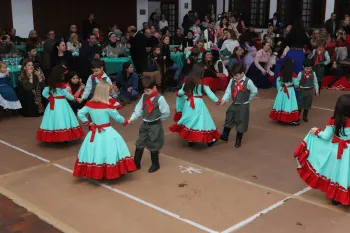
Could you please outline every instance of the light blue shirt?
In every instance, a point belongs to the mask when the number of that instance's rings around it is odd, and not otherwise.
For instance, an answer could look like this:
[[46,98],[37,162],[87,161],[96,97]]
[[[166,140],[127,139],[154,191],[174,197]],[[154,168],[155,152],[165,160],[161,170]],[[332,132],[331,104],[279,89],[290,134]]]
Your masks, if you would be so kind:
[[[258,93],[258,89],[257,88],[251,80],[249,79],[247,84],[247,88],[250,92],[249,100],[242,104],[248,104],[251,100],[255,98]],[[222,99],[225,102],[229,102],[232,98],[232,84],[234,79],[232,78],[229,83],[227,87],[224,95]],[[244,82],[245,81],[247,77],[244,75],[242,79],[240,79]],[[238,89],[239,90],[240,90],[239,86]]]
[[[92,75],[90,75],[86,84],[86,86],[84,90],[84,92],[82,96],[82,100],[83,98],[84,100],[88,98],[91,93],[92,89]],[[106,82],[110,84],[111,86],[112,84],[111,79],[104,73],[102,76],[102,78],[106,78]],[[96,83],[98,84],[100,82],[99,79],[96,78]]]
[[[325,51],[324,53],[325,57],[326,60],[318,64],[328,65],[329,64],[331,60],[329,55],[328,52],[329,51]],[[307,57],[310,59],[314,59],[316,56],[316,50],[318,49],[314,49],[312,54]]]
[[[158,100],[159,109],[161,113],[161,114],[160,118],[153,120],[155,121],[160,120],[158,119],[164,120],[169,117],[170,113],[170,108],[168,104],[163,96],[160,96]],[[143,103],[143,99],[145,94],[143,94],[141,98],[135,107],[135,109],[130,119],[131,121],[135,121],[140,117],[143,115],[143,108],[142,110]],[[155,97],[152,97],[151,100],[152,102]],[[151,122],[144,119],[143,119],[144,121],[149,122]]]
[[[311,72],[313,73],[314,80],[313,78],[313,85],[316,92],[317,93],[319,93],[319,89],[317,76],[316,76],[315,72]],[[302,80],[304,73],[305,72],[299,72],[298,76],[299,88],[301,89],[306,88],[310,88],[313,86],[306,86],[302,85],[304,86],[300,85],[301,78]],[[307,74],[306,78],[310,78],[309,74],[308,76]]]

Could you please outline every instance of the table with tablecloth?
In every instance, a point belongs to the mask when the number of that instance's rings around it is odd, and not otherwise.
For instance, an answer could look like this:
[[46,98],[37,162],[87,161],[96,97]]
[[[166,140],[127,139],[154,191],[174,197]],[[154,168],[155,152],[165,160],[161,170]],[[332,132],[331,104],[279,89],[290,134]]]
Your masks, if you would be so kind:
[[[21,52],[26,53],[26,46],[24,45],[16,45],[16,48]],[[44,52],[43,51],[43,47],[37,47],[36,49],[38,53]]]
[[8,82],[10,83],[8,83],[12,88],[16,88],[18,84],[18,79],[19,73],[21,69],[21,66],[19,65],[8,65],[8,67],[7,68],[10,76]]
[[[122,71],[123,64],[127,62],[133,63],[132,59],[128,57],[108,57],[106,58],[101,58],[101,60],[103,60],[105,62],[106,74],[110,75],[111,74],[116,74]],[[135,67],[134,68],[135,70]]]

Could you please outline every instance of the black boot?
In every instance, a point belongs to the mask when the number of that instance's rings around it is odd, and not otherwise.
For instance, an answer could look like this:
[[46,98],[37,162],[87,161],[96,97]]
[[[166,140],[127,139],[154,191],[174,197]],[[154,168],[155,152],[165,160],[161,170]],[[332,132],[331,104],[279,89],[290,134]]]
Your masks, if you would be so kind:
[[220,139],[226,142],[228,142],[229,136],[231,129],[232,128],[224,127],[222,134],[221,133]]
[[195,142],[188,142],[188,146],[191,147],[193,147],[195,144]]
[[151,151],[151,156],[152,164],[148,171],[150,173],[157,172],[155,171],[159,170],[160,166],[159,161],[159,151],[153,151],[152,153]]
[[136,166],[137,169],[139,170],[141,167],[140,163],[141,161],[144,149],[136,149],[134,157],[134,162]]
[[334,199],[332,201],[332,205],[338,206],[337,205],[341,204],[342,203],[338,202]]
[[217,141],[217,139],[214,139],[214,141],[207,143],[208,147],[212,147]]
[[239,148],[241,145],[243,134],[244,133],[237,132],[236,140],[235,145],[236,148]]
[[303,118],[304,122],[308,122],[308,110],[305,110],[304,108],[303,114]]

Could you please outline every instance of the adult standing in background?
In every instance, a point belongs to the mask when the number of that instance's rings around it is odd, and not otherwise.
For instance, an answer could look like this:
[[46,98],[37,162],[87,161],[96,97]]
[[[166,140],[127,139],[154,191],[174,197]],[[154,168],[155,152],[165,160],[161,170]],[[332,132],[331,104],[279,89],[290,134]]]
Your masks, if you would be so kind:
[[95,22],[95,17],[94,13],[90,13],[88,19],[83,21],[82,28],[82,30],[83,38],[87,38],[92,32],[94,28],[99,28],[99,27],[96,21]]
[[193,11],[189,11],[188,14],[187,14],[184,16],[182,26],[184,30],[184,33],[186,36],[190,28],[193,24],[193,19],[194,15]]
[[166,19],[164,14],[161,15],[161,20],[159,22],[159,30],[161,31],[163,28],[168,27],[168,21]]
[[95,35],[91,34],[87,37],[87,39],[88,43],[85,43],[79,51],[79,67],[80,79],[81,77],[83,81],[85,84],[87,80],[91,73],[92,60],[95,59],[99,59],[101,55],[101,48],[97,46],[97,40]]
[[331,18],[326,21],[324,25],[324,26],[329,34],[333,36],[335,36],[337,30],[336,19],[336,13],[333,12],[331,15]]
[[281,34],[282,26],[282,24],[279,18],[279,14],[277,12],[273,14],[273,18],[269,19],[268,24],[269,26],[273,26],[274,28],[274,33],[277,34]]
[[158,20],[156,19],[157,15],[154,11],[150,16],[150,17],[148,21],[148,27],[154,26],[157,31],[159,31],[160,30]]
[[43,70],[45,77],[49,77],[50,73],[51,61],[51,56],[53,47],[56,42],[55,36],[55,32],[53,30],[49,30],[47,33],[47,38],[44,42],[43,49]]
[[136,70],[136,72],[140,74],[147,68],[148,60],[148,54],[146,50],[147,43],[147,39],[143,33],[137,30],[135,26],[129,26],[127,31],[130,36],[129,40],[130,54],[134,63]]

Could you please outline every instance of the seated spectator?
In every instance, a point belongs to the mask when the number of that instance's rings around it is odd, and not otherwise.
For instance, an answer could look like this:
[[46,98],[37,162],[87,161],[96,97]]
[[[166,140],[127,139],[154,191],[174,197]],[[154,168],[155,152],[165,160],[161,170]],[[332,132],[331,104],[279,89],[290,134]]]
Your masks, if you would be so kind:
[[93,33],[96,37],[98,44],[102,45],[104,43],[104,39],[100,33],[100,32],[99,28],[94,28],[92,32],[92,35]]
[[45,86],[42,74],[39,70],[35,70],[34,65],[32,61],[26,58],[23,62],[19,76],[18,81],[18,96],[22,106],[21,115],[25,117],[37,117],[43,114],[44,110],[43,100],[42,96],[42,92]]
[[236,63],[242,63],[243,65],[243,59],[244,51],[242,47],[238,46],[233,50],[233,53],[230,58],[229,65],[229,67],[231,67]]
[[183,72],[184,76],[187,76],[190,72],[195,64],[199,61],[199,56],[201,53],[199,49],[197,48],[195,48],[191,51],[190,52],[188,58],[185,60],[183,68]]
[[41,40],[38,36],[36,31],[35,30],[31,30],[29,33],[28,38],[26,43],[28,44],[32,44],[36,46],[37,47],[41,42]]
[[208,22],[208,26],[206,30],[204,30],[204,39],[208,42],[210,42],[214,44],[217,44],[217,41],[216,32],[214,28],[215,26],[215,22],[213,20],[209,20]]
[[77,34],[75,33],[71,33],[68,41],[66,45],[67,45],[67,50],[74,53],[78,53],[80,48],[81,48],[82,45],[81,44],[79,41],[79,38]]
[[155,37],[159,40],[161,37],[160,33],[155,30],[157,29],[153,26],[150,27],[151,33],[151,35]]
[[194,35],[192,31],[188,31],[187,36],[184,40],[183,43],[183,47],[184,49],[189,47],[193,47],[194,45]]
[[114,32],[117,36],[118,37],[120,38],[122,35],[122,31],[118,29],[117,25],[115,24],[110,24],[109,27],[109,32]]
[[123,102],[127,104],[129,104],[131,100],[137,100],[138,96],[138,76],[134,71],[132,63],[128,62],[127,62],[123,64],[123,67],[122,72],[118,73],[117,77],[116,78],[116,85],[119,89],[120,93],[119,94],[119,99]]
[[164,36],[170,36],[170,34],[169,27],[164,27],[161,31],[161,35]]
[[35,69],[39,69],[40,67],[40,62],[38,58],[36,48],[35,46],[31,44],[27,44],[26,47],[26,53],[23,58],[20,64],[23,64],[23,61],[26,59],[28,59],[32,61]]
[[332,64],[332,68],[330,70],[330,75],[335,77],[334,78],[328,85],[328,88],[331,88],[335,82],[336,83],[339,79],[340,81],[341,77],[345,75],[344,69],[340,66],[339,61],[333,61]]
[[127,57],[126,48],[121,42],[121,40],[118,40],[117,36],[114,32],[110,32],[108,35],[108,42],[106,42],[106,44],[102,46],[102,50],[108,58],[109,57]]
[[65,65],[69,71],[73,71],[75,70],[75,66],[74,59],[71,53],[71,52],[66,50],[66,45],[64,41],[62,40],[63,41],[56,42],[52,50],[51,63],[51,67],[54,67],[58,65]]
[[77,30],[77,26],[74,24],[73,23],[70,27],[70,31],[69,33],[64,39],[67,44],[67,48],[68,47],[68,43],[70,40],[71,36],[73,33],[77,35],[77,39],[80,44],[82,41],[81,37],[79,35]]
[[91,73],[91,67],[92,61],[94,58],[99,59],[101,55],[101,51],[100,47],[97,46],[97,41],[95,35],[91,34],[87,37],[88,43],[84,44],[83,45],[79,52],[79,74],[83,81],[85,83],[88,79]]
[[17,53],[18,52],[14,43],[10,41],[10,37],[7,35],[2,35],[0,38],[0,54],[15,53]]
[[221,59],[220,60],[220,55],[218,50],[212,50],[212,54],[213,58],[212,60],[214,65],[215,71],[218,73],[223,74],[228,77],[229,75],[227,68],[225,67]]
[[221,58],[226,66],[229,62],[230,57],[232,54],[235,47],[239,46],[239,43],[233,30],[228,30],[230,31],[225,31],[225,35],[226,39],[223,44],[220,51],[221,57]]
[[181,28],[177,28],[175,35],[171,37],[171,44],[174,45],[183,45],[184,43],[185,38],[183,34],[182,35],[182,31]]
[[203,77],[206,78],[210,77],[213,78],[218,78],[220,76],[221,78],[221,75],[216,75],[218,74],[215,69],[212,60],[213,59],[212,54],[210,51],[205,51],[203,54],[203,59],[200,63],[201,66],[204,67],[204,72]]

